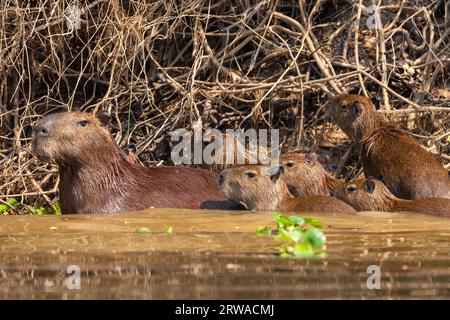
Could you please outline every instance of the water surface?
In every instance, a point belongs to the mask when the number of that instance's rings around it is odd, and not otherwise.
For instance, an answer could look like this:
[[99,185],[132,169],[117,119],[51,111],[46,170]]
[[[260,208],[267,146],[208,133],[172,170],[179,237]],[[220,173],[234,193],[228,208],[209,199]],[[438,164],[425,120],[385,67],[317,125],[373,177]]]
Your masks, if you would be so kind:
[[[308,299],[317,298],[340,299],[450,298],[450,220],[424,215],[380,213],[360,213],[356,216],[319,213],[312,215],[323,222],[326,236],[328,258],[321,260],[303,260],[278,258],[272,238],[255,234],[257,226],[273,226],[271,213],[170,209],[150,209],[145,211],[108,216],[93,215],[37,216],[0,216],[0,299],[94,299]],[[81,271],[81,290],[68,290],[66,268],[70,265],[78,265]],[[369,265],[379,266],[381,271],[381,289],[368,289],[367,284]],[[135,233],[137,227],[146,227],[152,230],[150,234]],[[165,225],[173,227],[173,234],[164,234],[163,230]]]

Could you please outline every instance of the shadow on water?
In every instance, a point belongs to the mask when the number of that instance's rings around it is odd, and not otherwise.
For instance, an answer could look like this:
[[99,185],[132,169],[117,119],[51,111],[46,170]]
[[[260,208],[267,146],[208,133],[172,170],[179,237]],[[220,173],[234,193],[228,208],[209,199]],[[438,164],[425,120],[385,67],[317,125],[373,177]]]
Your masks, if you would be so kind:
[[[109,216],[82,215],[50,216],[0,216],[0,298],[109,299],[266,299],[348,298],[352,299],[395,298],[450,298],[450,220],[418,215],[378,213],[363,213],[353,216],[318,213],[313,215],[323,222],[326,236],[328,257],[323,260],[299,260],[278,258],[272,238],[255,234],[257,226],[273,226],[271,213],[237,212],[173,209],[151,209],[145,211]],[[66,268],[71,265],[79,265],[81,289],[68,290]],[[381,289],[368,289],[367,280],[370,275],[366,269],[371,265],[379,266],[381,271]],[[148,227],[152,233],[135,233],[137,227]],[[164,234],[163,229],[165,225],[173,227],[173,234]]]

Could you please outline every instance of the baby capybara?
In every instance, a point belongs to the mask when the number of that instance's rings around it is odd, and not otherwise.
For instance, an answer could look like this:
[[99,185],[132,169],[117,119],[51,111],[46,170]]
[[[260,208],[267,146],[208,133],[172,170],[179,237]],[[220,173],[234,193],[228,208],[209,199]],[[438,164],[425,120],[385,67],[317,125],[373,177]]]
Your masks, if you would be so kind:
[[288,187],[280,177],[284,171],[283,165],[271,168],[260,165],[245,165],[222,171],[219,178],[219,186],[220,190],[228,199],[242,203],[250,210],[264,211],[269,210],[292,211],[318,211],[355,213],[354,209],[344,202],[329,196],[316,196],[294,197],[290,194]]
[[407,200],[398,198],[390,192],[388,188],[380,181],[370,177],[345,184],[333,192],[335,196],[349,204],[359,211],[374,211],[397,212],[404,211],[448,217],[450,217],[450,199],[440,198],[424,198],[413,200]]
[[53,161],[59,166],[60,177],[59,192],[62,213],[114,213],[138,210],[153,207],[188,208],[231,209],[239,208],[238,204],[227,201],[218,191],[217,182],[217,174],[201,169],[182,167],[145,167],[128,160],[126,155],[115,142],[108,128],[110,117],[106,111],[100,111],[94,114],[79,112],[65,112],[47,116],[37,122],[33,129],[32,150],[37,157],[46,162]]
[[430,197],[450,198],[450,179],[442,164],[430,153],[420,146],[418,142],[405,132],[397,127],[387,122],[376,110],[369,98],[361,96],[344,94],[336,97],[330,102],[327,111],[340,128],[353,140],[359,153],[366,178],[371,176],[384,182],[391,192],[398,197],[406,199],[414,199]]
[[331,190],[340,186],[341,182],[330,175],[321,165],[318,160],[318,155],[313,152],[309,153],[293,153],[285,155],[281,158],[281,163],[284,168],[284,173],[282,177],[292,195],[296,197],[301,196],[316,196],[320,195],[327,196],[331,195]]

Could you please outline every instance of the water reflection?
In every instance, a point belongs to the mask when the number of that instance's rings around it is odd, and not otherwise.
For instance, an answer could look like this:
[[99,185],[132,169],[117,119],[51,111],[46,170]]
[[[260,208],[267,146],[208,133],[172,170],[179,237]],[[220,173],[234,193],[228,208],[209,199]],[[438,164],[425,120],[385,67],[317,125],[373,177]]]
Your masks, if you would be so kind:
[[[225,212],[153,209],[141,212],[110,216],[65,216],[61,217],[9,216],[0,217],[0,298],[109,299],[186,299],[255,299],[278,298],[282,299],[329,298],[450,298],[450,258],[449,254],[450,220],[406,214],[364,213],[353,216],[325,214],[313,214],[324,223],[324,231],[328,239],[327,246],[328,258],[324,260],[293,260],[277,258],[271,238],[255,235],[255,228],[272,224],[271,213]],[[67,278],[66,269],[69,265],[79,265],[81,272],[81,290],[68,290],[66,284]],[[381,290],[367,289],[368,265],[380,266],[381,273]],[[136,227],[149,227],[151,234],[135,234]],[[167,225],[173,226],[173,234],[164,234],[163,229]]]

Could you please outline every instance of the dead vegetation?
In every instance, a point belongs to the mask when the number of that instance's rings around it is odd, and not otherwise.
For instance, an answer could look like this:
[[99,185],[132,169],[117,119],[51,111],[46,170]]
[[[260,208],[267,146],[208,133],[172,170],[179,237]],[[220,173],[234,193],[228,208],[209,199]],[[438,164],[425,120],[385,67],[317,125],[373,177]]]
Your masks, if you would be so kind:
[[[358,167],[347,140],[325,118],[321,108],[330,95],[340,92],[357,93],[373,97],[382,112],[395,121],[408,127],[418,139],[448,165],[450,159],[449,102],[450,2],[444,0],[426,1],[401,0],[377,2],[381,19],[376,18],[372,1],[330,0],[307,1],[263,0],[230,1],[186,0],[155,1],[131,0],[62,1],[58,0],[5,0],[0,3],[0,200],[13,196],[26,203],[55,203],[57,176],[54,166],[45,166],[31,157],[29,148],[31,123],[46,113],[70,109],[88,111],[107,108],[114,116],[113,130],[117,141],[122,147],[134,142],[140,162],[146,165],[163,160],[170,165],[170,131],[200,123],[205,128],[279,128],[282,135],[283,149],[311,149],[319,152],[328,168],[345,177],[356,174]],[[68,26],[78,7],[81,20],[79,25]]]

